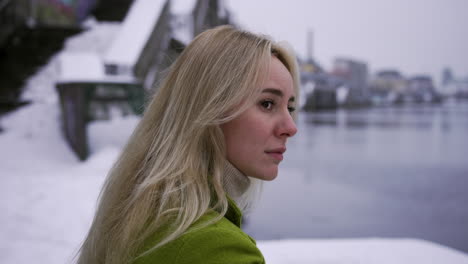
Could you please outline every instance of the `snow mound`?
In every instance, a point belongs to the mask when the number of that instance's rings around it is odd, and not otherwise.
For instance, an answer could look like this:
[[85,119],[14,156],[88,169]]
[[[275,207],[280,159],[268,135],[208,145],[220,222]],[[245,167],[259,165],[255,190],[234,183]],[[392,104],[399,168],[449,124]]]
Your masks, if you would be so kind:
[[375,263],[384,264],[411,264],[420,263],[443,264],[468,264],[468,255],[450,248],[434,243],[422,240],[414,239],[376,239],[339,239],[291,240],[269,241],[259,241],[257,244],[264,255],[266,262],[270,264],[281,264],[285,263],[292,264],[314,263],[341,264],[371,264]]

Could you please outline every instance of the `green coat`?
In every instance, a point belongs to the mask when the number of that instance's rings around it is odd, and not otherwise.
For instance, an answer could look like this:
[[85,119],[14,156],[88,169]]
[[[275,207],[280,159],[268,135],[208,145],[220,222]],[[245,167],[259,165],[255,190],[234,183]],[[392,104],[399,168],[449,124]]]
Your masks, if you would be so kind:
[[[240,229],[242,217],[241,211],[232,200],[228,199],[229,203],[228,211],[225,216],[215,223],[199,229],[191,229],[178,238],[166,244],[150,253],[150,254],[138,259],[134,264],[157,264],[161,263],[168,264],[195,264],[199,263],[208,264],[256,264],[265,263],[263,256],[257,247],[254,239],[247,235]],[[194,225],[205,222],[220,214],[216,212],[210,211],[200,218]],[[157,240],[147,242],[146,248],[153,247]]]

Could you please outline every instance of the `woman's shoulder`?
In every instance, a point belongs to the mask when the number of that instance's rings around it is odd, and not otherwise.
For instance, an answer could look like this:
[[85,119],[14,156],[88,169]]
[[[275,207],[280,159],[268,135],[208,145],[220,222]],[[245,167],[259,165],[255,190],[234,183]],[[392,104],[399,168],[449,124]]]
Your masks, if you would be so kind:
[[178,238],[155,250],[151,253],[139,259],[136,263],[140,264],[159,263],[184,264],[187,263],[205,263],[209,264],[213,263],[264,263],[263,257],[252,238],[243,232],[240,228],[224,217],[213,223],[209,223],[217,216],[217,212],[208,212],[197,221],[188,231]]

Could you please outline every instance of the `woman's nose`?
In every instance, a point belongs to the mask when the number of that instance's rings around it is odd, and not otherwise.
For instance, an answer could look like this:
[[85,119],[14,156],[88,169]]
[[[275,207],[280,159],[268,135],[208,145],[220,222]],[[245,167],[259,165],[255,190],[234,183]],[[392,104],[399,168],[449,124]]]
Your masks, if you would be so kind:
[[283,116],[281,121],[280,124],[278,131],[279,136],[283,136],[290,137],[294,136],[297,132],[297,127],[294,120],[293,120],[292,116],[288,113],[288,114]]

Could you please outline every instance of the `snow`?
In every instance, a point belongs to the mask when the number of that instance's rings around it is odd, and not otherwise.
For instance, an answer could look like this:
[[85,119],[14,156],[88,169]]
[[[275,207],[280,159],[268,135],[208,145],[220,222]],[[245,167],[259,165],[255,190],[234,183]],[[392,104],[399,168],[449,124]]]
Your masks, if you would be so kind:
[[[95,25],[91,30],[72,38],[68,41],[64,51],[51,59],[49,63],[27,81],[23,96],[33,101],[33,103],[1,118],[4,133],[0,133],[0,232],[0,263],[29,263],[33,262],[55,264],[71,262],[92,221],[98,195],[106,175],[140,118],[133,116],[116,118],[110,121],[96,121],[87,125],[91,154],[87,162],[80,162],[67,145],[61,133],[60,120],[60,110],[54,85],[59,76],[57,68],[57,58],[64,52],[102,52],[113,36],[118,27],[103,24]],[[439,263],[468,264],[468,255],[427,241],[407,239],[381,239],[323,239],[258,241],[258,245],[264,254],[268,263],[385,263]],[[283,170],[279,173],[289,173]]]
[[122,28],[117,38],[104,58],[105,63],[112,64],[124,65],[129,67],[133,67],[142,51],[158,19],[166,1],[164,0],[135,0],[131,7],[123,22]]
[[104,71],[104,65],[101,58],[97,53],[91,52],[62,52],[58,58],[58,67],[59,75],[56,82],[95,82],[120,83],[124,82],[129,83],[136,83],[138,82],[134,76],[118,75],[106,75]]
[[104,66],[100,58],[97,54],[89,52],[68,52],[61,55],[59,59],[60,77],[60,81],[88,81],[97,80],[105,78]]
[[420,263],[443,264],[468,263],[468,255],[457,251],[428,241],[413,239],[375,239],[350,239],[294,240],[272,241],[262,241],[257,244],[264,255],[267,263],[272,264],[289,263],[287,264],[318,263],[332,263],[336,264],[343,263],[351,263],[362,264],[366,263],[393,264],[409,264]]
[[195,0],[173,0],[170,2],[171,8],[171,13],[175,14],[176,15],[187,15],[193,12],[193,11],[195,7]]

